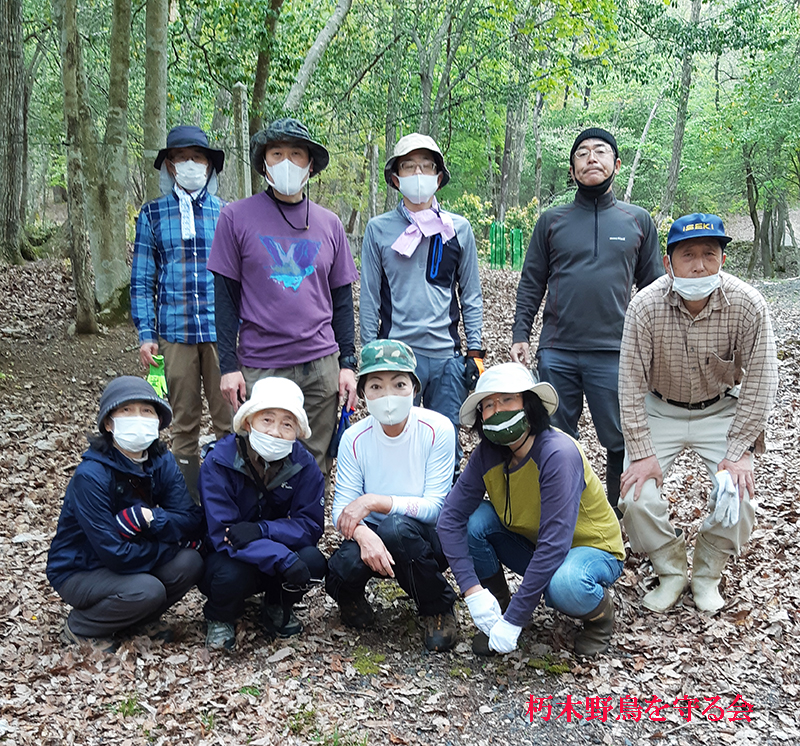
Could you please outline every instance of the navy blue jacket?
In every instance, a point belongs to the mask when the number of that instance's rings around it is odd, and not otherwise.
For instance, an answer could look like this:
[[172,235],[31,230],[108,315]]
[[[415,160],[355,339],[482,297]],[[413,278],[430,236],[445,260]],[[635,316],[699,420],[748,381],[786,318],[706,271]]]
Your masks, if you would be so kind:
[[[283,460],[277,474],[267,486],[267,500],[254,482],[238,449],[237,436],[232,434],[220,440],[206,458],[200,470],[199,489],[205,511],[210,542],[216,552],[226,552],[233,558],[255,565],[265,574],[276,575],[283,572],[297,560],[296,550],[317,544],[324,529],[324,478],[314,459],[300,442],[295,442],[291,454]],[[238,550],[224,542],[226,528],[241,522],[258,522],[263,536]]]
[[[150,457],[142,466],[143,470],[114,447],[104,451],[93,446],[86,451],[67,488],[55,536],[50,547],[46,572],[51,585],[57,590],[69,576],[75,573],[105,568],[122,575],[148,572],[175,558],[181,542],[201,536],[203,520],[202,510],[192,502],[183,479],[172,454],[151,448]],[[136,503],[152,508],[153,520],[137,539],[129,540],[120,535],[115,517],[119,511]]]

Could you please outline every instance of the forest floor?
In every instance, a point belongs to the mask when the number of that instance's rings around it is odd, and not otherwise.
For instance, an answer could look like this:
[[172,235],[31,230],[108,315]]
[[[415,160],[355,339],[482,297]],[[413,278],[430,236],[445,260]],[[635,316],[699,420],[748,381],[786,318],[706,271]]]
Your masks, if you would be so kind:
[[[632,554],[616,587],[617,625],[610,653],[593,662],[575,660],[571,652],[577,623],[541,606],[512,655],[483,659],[473,656],[469,642],[475,632],[463,603],[456,606],[462,642],[445,655],[425,652],[412,605],[392,583],[372,581],[368,593],[379,614],[376,629],[361,634],[342,627],[335,606],[322,591],[314,591],[299,612],[306,633],[290,640],[269,642],[258,630],[254,605],[239,627],[235,653],[206,651],[201,596],[195,589],[165,616],[178,632],[177,642],[162,645],[142,636],[127,640],[115,656],[66,645],[60,637],[67,609],[45,580],[45,562],[65,488],[85,446],[84,433],[93,430],[98,394],[113,376],[138,373],[136,336],[131,326],[108,329],[94,338],[69,335],[74,306],[70,275],[63,261],[42,261],[19,268],[3,268],[0,278],[0,632],[0,744],[326,744],[442,744],[614,744],[800,744],[797,698],[800,691],[800,542],[798,538],[800,392],[800,281],[757,283],[770,301],[779,342],[781,385],[768,430],[770,451],[757,461],[758,523],[751,541],[725,574],[726,607],[713,618],[697,613],[689,593],[666,615],[644,612],[640,597],[652,585],[650,563]],[[711,485],[694,457],[683,456],[665,482],[675,519],[693,544]],[[494,363],[502,360],[509,346],[517,273],[483,270],[487,341]],[[584,448],[601,476],[604,459],[588,419],[582,426]],[[328,526],[321,548],[328,553],[338,541]],[[546,701],[541,712],[529,711],[530,698]],[[644,709],[655,696],[668,707]],[[751,714],[741,715],[742,700],[752,706]],[[688,710],[684,698],[699,700]]]

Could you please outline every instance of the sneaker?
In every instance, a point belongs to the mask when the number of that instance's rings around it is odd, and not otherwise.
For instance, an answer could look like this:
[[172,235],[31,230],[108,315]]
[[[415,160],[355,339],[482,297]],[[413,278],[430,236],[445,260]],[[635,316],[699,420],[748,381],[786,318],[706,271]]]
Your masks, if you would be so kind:
[[285,622],[285,611],[283,606],[276,604],[263,604],[261,619],[266,632],[270,637],[288,638],[302,633],[303,629],[303,625],[297,618],[291,608]]
[[456,644],[457,638],[457,628],[455,618],[452,611],[443,614],[439,614],[422,618],[424,633],[424,640],[426,649],[433,652],[443,652],[449,650]]
[[236,633],[234,624],[222,621],[208,620],[206,640],[206,647],[210,649],[220,649],[231,650],[235,647],[236,639]]
[[362,592],[359,596],[352,598],[340,598],[339,603],[339,610],[342,623],[346,626],[361,630],[369,628],[373,625],[375,618],[375,614]]
[[77,634],[72,631],[67,620],[64,627],[64,636],[68,643],[78,644],[76,645],[88,644],[93,650],[97,650],[101,652],[111,654],[115,653],[118,648],[120,643],[114,639],[104,638],[85,637]]

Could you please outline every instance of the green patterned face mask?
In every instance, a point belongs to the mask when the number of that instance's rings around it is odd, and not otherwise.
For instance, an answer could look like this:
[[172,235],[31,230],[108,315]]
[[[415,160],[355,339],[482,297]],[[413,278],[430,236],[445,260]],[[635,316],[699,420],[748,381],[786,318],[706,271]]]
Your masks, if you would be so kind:
[[503,411],[495,413],[483,422],[483,432],[490,441],[499,445],[507,446],[522,438],[529,429],[529,423],[523,409],[516,411]]

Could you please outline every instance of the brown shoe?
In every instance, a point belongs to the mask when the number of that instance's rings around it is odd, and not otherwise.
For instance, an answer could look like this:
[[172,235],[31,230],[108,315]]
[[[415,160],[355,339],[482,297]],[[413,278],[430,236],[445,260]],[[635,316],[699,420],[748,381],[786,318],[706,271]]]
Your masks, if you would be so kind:
[[432,616],[422,617],[422,621],[424,630],[424,640],[426,649],[433,652],[443,652],[453,648],[457,641],[457,628],[455,618],[451,609],[449,612]]

